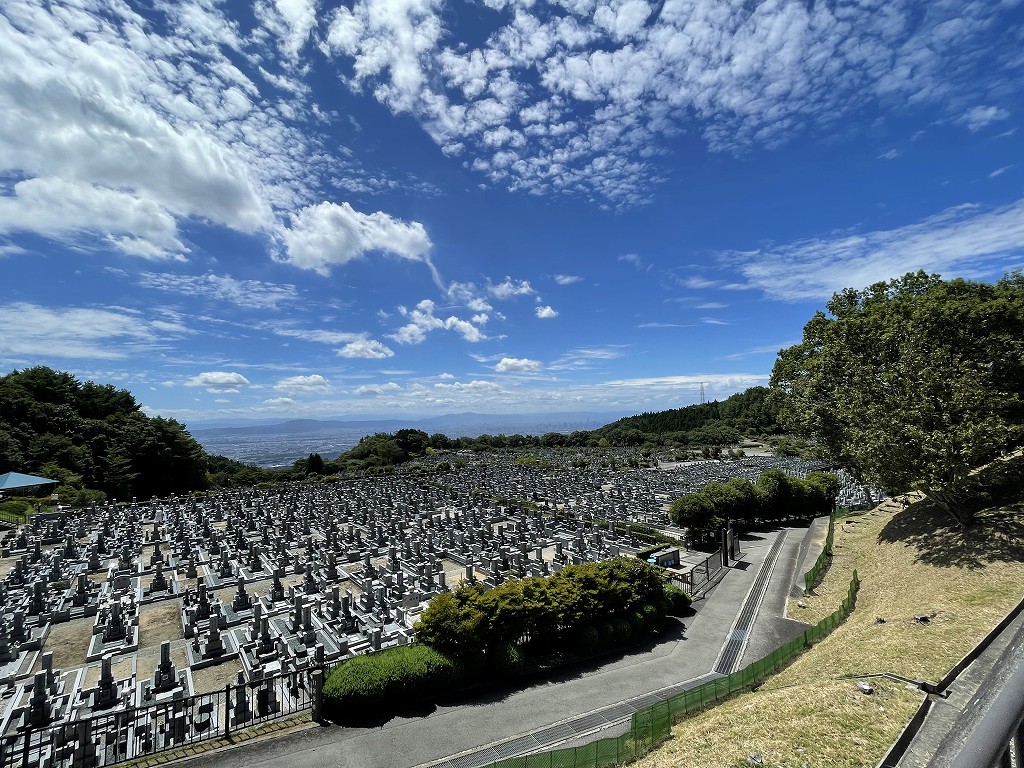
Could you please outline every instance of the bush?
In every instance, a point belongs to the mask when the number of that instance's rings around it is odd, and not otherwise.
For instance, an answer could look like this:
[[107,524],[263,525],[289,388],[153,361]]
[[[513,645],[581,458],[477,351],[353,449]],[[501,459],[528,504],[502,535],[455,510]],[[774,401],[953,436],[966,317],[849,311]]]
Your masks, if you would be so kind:
[[612,639],[612,644],[617,645],[625,643],[629,640],[632,635],[632,627],[628,621],[624,618],[620,617],[612,621],[613,630]]
[[464,680],[464,667],[459,661],[423,644],[414,644],[389,649],[375,654],[358,656],[343,663],[334,669],[326,680],[323,690],[323,703],[325,714],[334,719],[359,719],[394,710],[395,702],[412,703],[427,697],[444,693],[458,686]]
[[526,670],[526,660],[520,648],[513,643],[508,643],[503,645],[498,649],[495,660],[496,671],[505,676],[512,678],[522,675]]
[[29,503],[21,500],[11,500],[9,501],[0,502],[0,512],[21,516],[23,518],[26,516],[30,508]]
[[667,583],[664,588],[664,596],[667,603],[667,615],[679,616],[686,612],[692,603],[692,597],[683,590],[674,584]]
[[584,656],[599,652],[601,649],[600,636],[598,631],[592,624],[586,624],[577,630],[574,643],[574,649],[577,654]]

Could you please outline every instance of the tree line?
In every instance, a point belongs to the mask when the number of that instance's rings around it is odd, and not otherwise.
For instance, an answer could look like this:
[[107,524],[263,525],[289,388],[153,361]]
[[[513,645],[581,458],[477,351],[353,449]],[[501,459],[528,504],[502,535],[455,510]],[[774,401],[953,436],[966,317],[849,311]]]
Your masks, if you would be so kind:
[[773,469],[761,473],[755,483],[739,476],[723,483],[711,482],[698,492],[681,496],[670,506],[670,517],[676,525],[687,528],[694,539],[713,537],[729,519],[745,527],[765,522],[775,522],[796,518],[809,518],[831,513],[839,487],[839,480],[833,475],[821,472],[811,472],[806,479],[795,478]]

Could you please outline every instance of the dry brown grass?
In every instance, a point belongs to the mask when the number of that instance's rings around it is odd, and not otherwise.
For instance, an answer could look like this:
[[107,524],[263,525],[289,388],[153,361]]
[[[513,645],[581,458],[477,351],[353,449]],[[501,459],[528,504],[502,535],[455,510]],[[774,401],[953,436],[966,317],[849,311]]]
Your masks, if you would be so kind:
[[[807,608],[790,607],[792,617],[813,622],[835,610],[846,593],[854,568],[863,580],[855,612],[843,625],[755,692],[743,694],[677,725],[669,742],[636,764],[645,768],[726,768],[746,764],[748,754],[760,753],[765,765],[852,768],[877,764],[921,702],[921,693],[875,677],[875,695],[865,696],[844,676],[888,672],[911,678],[937,681],[961,658],[1024,596],[1024,513],[1017,507],[982,513],[975,528],[964,531],[950,524],[926,500],[904,508],[891,504],[837,524],[833,563],[822,584],[805,601]],[[927,623],[916,622],[915,615],[930,615]]]

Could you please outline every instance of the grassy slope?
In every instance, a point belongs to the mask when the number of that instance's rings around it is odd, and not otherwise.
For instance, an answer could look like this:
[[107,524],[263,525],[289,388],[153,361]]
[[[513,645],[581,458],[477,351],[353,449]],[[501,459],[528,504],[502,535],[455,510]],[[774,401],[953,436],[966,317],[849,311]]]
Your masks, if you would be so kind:
[[[854,568],[863,580],[857,607],[846,623],[755,692],[738,695],[724,704],[679,723],[668,743],[636,764],[645,768],[724,768],[747,764],[748,755],[759,752],[766,766],[860,767],[876,765],[916,710],[923,694],[883,678],[874,678],[875,694],[867,697],[856,689],[856,680],[840,679],[844,675],[891,672],[910,678],[937,681],[1024,596],[1024,510],[1019,506],[982,513],[975,529],[961,531],[923,500],[906,508],[889,501],[867,514],[837,523],[833,565],[815,595],[804,600],[805,608],[790,604],[791,617],[813,623],[836,608],[846,592]],[[935,614],[927,623],[915,622],[914,615]]]

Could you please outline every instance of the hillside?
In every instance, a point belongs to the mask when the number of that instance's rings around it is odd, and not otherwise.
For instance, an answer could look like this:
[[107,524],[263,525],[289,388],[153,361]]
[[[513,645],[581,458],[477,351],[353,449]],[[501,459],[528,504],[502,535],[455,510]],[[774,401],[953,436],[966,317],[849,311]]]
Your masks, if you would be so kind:
[[90,500],[88,494],[81,498],[73,489],[90,488],[117,499],[145,498],[207,488],[206,453],[178,421],[146,416],[130,392],[107,385],[79,381],[71,374],[40,366],[10,373],[0,378],[0,472],[16,471],[52,477],[63,482],[63,494],[76,496],[65,500],[79,504]]
[[[813,623],[831,612],[845,595],[853,570],[857,570],[862,582],[855,611],[843,625],[754,692],[741,694],[676,726],[668,743],[635,764],[644,768],[727,768],[747,764],[748,755],[759,752],[766,766],[810,765],[849,768],[876,765],[919,706],[922,694],[886,678],[872,678],[875,694],[864,697],[849,676],[888,672],[915,679],[939,681],[1024,595],[1024,510],[1020,503],[979,513],[976,526],[964,530],[923,500],[906,508],[890,500],[864,515],[837,523],[834,561],[825,579],[801,609],[791,600],[790,617]],[[920,613],[931,617],[927,623],[913,620]]]
[[736,443],[745,435],[774,435],[782,432],[778,421],[779,405],[767,387],[752,387],[725,400],[699,404],[653,413],[645,413],[621,419],[593,431],[596,436],[605,438],[612,444],[639,445],[645,442],[661,443],[671,441],[684,445],[701,444],[727,445]]

